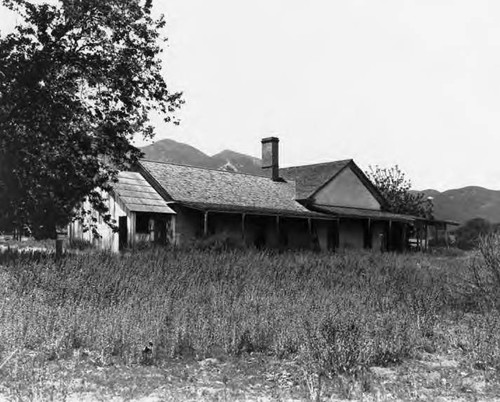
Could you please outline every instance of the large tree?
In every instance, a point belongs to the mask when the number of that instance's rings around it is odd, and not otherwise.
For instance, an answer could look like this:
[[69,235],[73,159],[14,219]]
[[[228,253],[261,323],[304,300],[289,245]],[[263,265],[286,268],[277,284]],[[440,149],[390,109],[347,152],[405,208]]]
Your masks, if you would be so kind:
[[162,113],[166,121],[178,122],[172,114],[182,103],[181,93],[170,92],[163,76],[160,56],[164,18],[154,19],[151,14],[151,0],[62,0],[58,2],[35,4],[25,0],[1,0],[3,5],[20,14],[23,22],[16,27],[14,32],[0,38],[0,223],[18,227],[27,226],[40,235],[54,236],[57,226],[67,224],[86,197],[95,208],[106,214],[106,207],[101,197],[100,189],[108,189],[119,170],[128,168],[141,154],[131,143],[133,136],[153,137],[153,131],[148,121],[149,114],[153,111]]
[[397,166],[389,168],[382,168],[378,166],[371,166],[366,173],[368,177],[378,189],[387,201],[389,210],[394,213],[411,215],[431,219],[433,212],[433,207],[432,200],[427,198],[423,193],[416,192],[411,190],[412,185],[410,180],[406,176],[404,172]]

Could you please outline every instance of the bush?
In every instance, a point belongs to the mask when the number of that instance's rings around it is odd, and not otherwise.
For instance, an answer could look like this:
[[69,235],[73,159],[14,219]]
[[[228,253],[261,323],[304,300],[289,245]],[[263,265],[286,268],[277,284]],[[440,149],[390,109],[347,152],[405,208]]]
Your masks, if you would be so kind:
[[489,306],[500,310],[500,233],[491,233],[478,238],[478,254],[471,261],[469,266],[471,271],[470,289],[472,294],[477,296]]
[[481,218],[475,218],[468,221],[463,225],[456,229],[455,233],[457,241],[457,247],[464,250],[471,250],[477,247],[479,239],[484,236],[492,232],[494,228],[489,221]]

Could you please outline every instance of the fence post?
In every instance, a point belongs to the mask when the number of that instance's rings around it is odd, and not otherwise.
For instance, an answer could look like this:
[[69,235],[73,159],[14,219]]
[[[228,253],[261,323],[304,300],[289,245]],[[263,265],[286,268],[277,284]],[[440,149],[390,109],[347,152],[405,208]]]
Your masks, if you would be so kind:
[[66,239],[67,235],[67,230],[62,228],[58,228],[56,231],[56,259],[60,258],[63,254],[64,249],[63,251],[64,240]]

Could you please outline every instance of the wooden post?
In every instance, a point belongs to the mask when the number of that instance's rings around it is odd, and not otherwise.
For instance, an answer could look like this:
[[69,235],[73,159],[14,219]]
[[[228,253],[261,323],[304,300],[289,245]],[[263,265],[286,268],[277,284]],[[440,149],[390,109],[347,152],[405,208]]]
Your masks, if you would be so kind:
[[448,227],[447,223],[444,223],[444,230],[445,242],[446,248],[449,248],[448,233]]
[[372,249],[372,235],[371,222],[371,218],[368,218],[366,227],[365,240],[365,245],[364,243],[365,248],[370,249]]
[[419,222],[415,222],[415,226],[417,245],[417,251],[421,251],[421,226]]
[[63,254],[64,249],[63,251],[64,240],[66,239],[67,235],[67,230],[62,228],[58,228],[57,230],[56,228],[56,259],[60,258]]
[[312,231],[312,220],[311,218],[307,218],[308,228],[308,235],[310,244],[310,248],[314,250],[314,241]]
[[389,227],[387,239],[387,251],[392,251],[392,220],[389,220]]
[[340,217],[336,222],[335,239],[334,249],[337,250],[340,248]]
[[207,237],[208,235],[208,211],[205,211],[204,216],[204,227],[203,229],[204,237]]
[[155,230],[155,222],[154,218],[150,218],[148,221],[148,229],[150,238],[150,242],[154,242],[156,241]]
[[424,236],[425,240],[425,243],[424,250],[428,251],[429,250],[428,239],[429,235],[428,237],[428,226],[426,222],[425,225],[425,238]]
[[276,216],[276,227],[277,241],[278,247],[281,247],[281,241],[280,224],[280,217],[278,216]]
[[404,223],[402,225],[402,250],[403,252],[407,251],[407,225],[408,224]]
[[242,236],[243,242],[245,242],[245,220],[246,214],[243,213],[242,216],[241,224]]
[[128,231],[127,237],[128,239],[128,246],[131,248],[135,248],[135,243],[136,243],[135,239],[136,231],[136,213],[134,212],[130,212],[130,215],[127,217],[128,223],[127,227]]
[[[172,215],[171,218],[171,231],[172,243],[175,247],[177,244],[176,223],[177,217],[176,215]],[[166,223],[168,230],[168,223]],[[168,237],[168,232],[167,235]]]

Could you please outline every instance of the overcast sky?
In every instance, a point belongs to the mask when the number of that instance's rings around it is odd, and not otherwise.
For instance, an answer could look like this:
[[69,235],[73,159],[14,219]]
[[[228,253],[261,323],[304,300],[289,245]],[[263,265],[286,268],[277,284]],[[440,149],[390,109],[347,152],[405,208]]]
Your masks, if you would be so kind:
[[[312,0],[308,1],[288,0],[155,0],[156,11],[166,14],[169,42],[164,55],[166,77],[172,89],[184,91],[186,103],[180,113],[182,124],[178,127],[157,122],[157,139],[169,138],[190,144],[209,154],[229,149],[260,157],[260,138],[272,135],[280,137],[280,165],[287,166],[352,158],[365,170],[370,164],[388,167],[397,164],[405,171],[417,189],[432,188],[442,190],[470,185],[477,185],[500,190],[500,73],[500,0]],[[3,33],[14,21],[2,11],[1,26]]]

